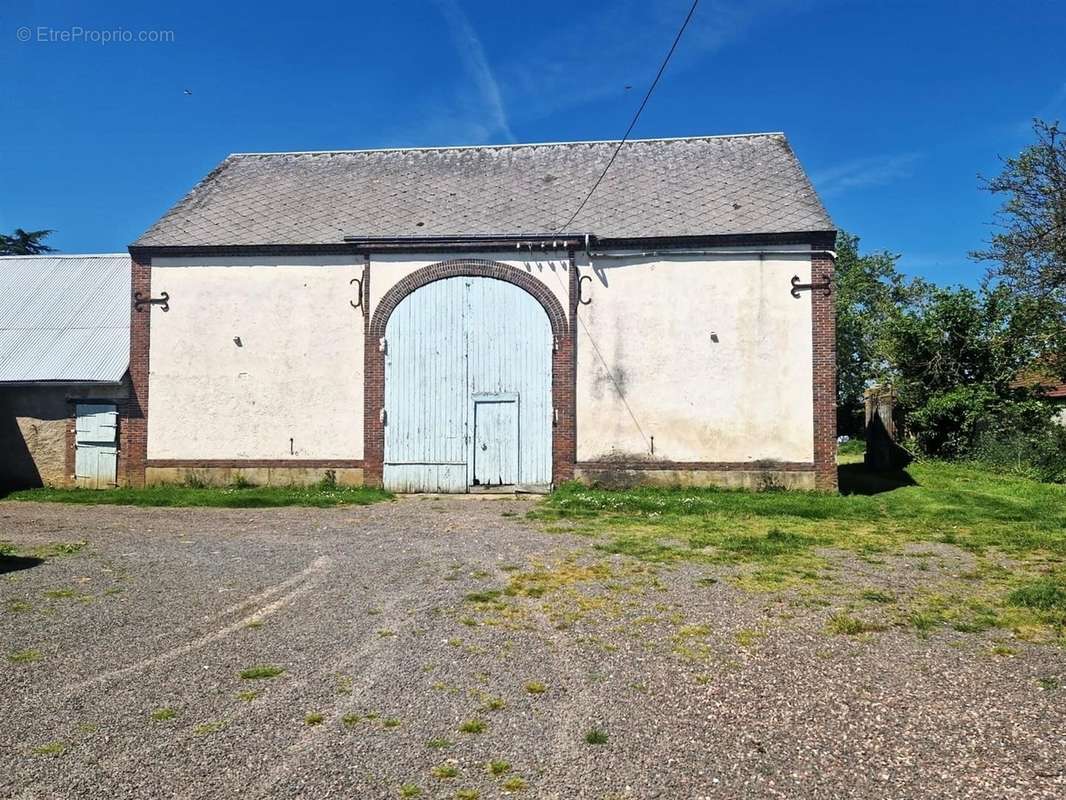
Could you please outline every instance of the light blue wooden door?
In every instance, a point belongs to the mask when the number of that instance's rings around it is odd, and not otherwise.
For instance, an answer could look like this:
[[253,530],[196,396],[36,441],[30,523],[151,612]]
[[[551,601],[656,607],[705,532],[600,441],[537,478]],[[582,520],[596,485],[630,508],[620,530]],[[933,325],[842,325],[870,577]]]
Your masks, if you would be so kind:
[[511,398],[511,408],[496,411],[513,419],[514,433],[507,446],[506,463],[494,468],[496,486],[505,477],[514,485],[547,486],[551,481],[551,373],[552,337],[549,320],[537,300],[517,286],[490,278],[456,277],[430,283],[405,297],[393,312],[385,329],[385,487],[394,491],[464,492],[475,482],[476,401],[488,395]]
[[487,487],[513,486],[519,483],[519,427],[517,398],[512,396],[476,396],[474,400],[473,472],[472,485]]
[[77,403],[75,409],[75,481],[77,485],[92,488],[108,488],[116,485],[117,471],[117,435],[118,417],[116,405],[108,403]]

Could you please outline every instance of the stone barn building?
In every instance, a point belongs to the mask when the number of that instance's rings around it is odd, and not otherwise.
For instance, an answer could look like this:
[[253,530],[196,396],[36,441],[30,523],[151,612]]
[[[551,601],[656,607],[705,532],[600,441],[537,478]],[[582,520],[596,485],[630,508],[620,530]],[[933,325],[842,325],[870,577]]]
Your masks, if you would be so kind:
[[132,245],[131,377],[135,401],[122,441],[136,482],[208,481],[307,482],[331,473],[339,483],[378,485],[401,491],[541,490],[567,480],[833,489],[836,485],[833,272],[835,229],[783,134],[759,134],[626,142],[599,188],[569,223],[616,149],[617,142],[230,155]]
[[79,485],[98,489],[126,482],[126,464],[118,445],[118,436],[129,399],[130,257],[126,254],[0,256],[0,489]]

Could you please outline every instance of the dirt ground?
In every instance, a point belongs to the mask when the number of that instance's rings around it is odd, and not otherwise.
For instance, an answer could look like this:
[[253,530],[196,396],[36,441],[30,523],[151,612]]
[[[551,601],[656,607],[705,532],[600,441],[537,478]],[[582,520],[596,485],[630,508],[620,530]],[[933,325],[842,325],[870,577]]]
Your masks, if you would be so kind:
[[[412,498],[360,508],[248,510],[93,507],[0,502],[0,538],[28,557],[0,560],[0,796],[19,798],[539,798],[1063,798],[1066,792],[1066,669],[1060,647],[1020,644],[1009,654],[994,652],[984,635],[939,631],[925,639],[904,628],[859,636],[830,635],[825,626],[833,607],[743,591],[705,565],[652,565],[596,551],[595,540],[543,530],[523,519],[533,500]],[[884,583],[911,580],[905,559],[885,570]]]

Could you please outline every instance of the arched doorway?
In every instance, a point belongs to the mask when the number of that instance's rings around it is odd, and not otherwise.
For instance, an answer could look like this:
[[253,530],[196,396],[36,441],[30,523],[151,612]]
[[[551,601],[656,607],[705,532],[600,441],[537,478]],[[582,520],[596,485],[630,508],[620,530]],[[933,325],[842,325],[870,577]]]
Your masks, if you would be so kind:
[[460,275],[439,279],[415,289],[398,302],[385,323],[383,484],[388,490],[459,492],[474,490],[548,487],[552,481],[553,405],[552,401],[553,327],[540,301],[514,283],[486,276]]

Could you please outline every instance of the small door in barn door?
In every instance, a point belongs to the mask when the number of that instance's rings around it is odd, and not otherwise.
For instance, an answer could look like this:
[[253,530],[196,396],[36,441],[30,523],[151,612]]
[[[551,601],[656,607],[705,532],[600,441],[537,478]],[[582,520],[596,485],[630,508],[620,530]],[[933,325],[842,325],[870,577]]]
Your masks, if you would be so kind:
[[109,403],[77,403],[75,410],[75,479],[77,485],[89,488],[107,488],[115,486],[117,482],[117,439],[118,417],[116,405]]
[[519,432],[518,399],[516,395],[474,395],[473,423],[474,427],[472,462],[473,470],[471,485],[476,486],[510,486],[519,482]]

